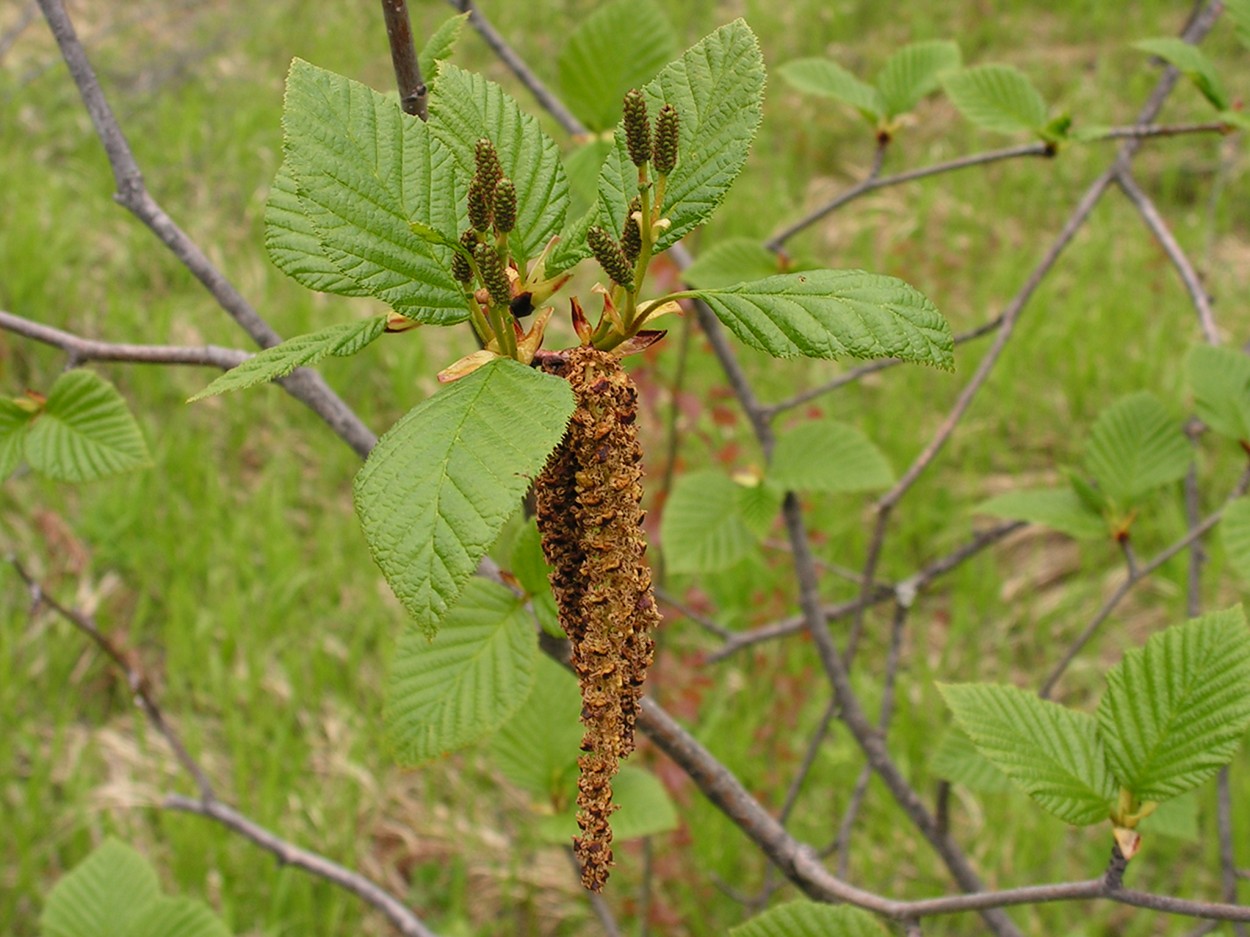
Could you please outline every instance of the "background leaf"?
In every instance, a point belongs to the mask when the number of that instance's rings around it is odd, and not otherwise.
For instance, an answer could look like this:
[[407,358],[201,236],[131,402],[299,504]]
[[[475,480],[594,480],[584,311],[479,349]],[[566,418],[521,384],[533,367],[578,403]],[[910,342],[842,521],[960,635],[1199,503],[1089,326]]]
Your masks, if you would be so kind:
[[35,414],[20,406],[11,399],[0,398],[0,481],[7,479],[18,466],[21,460],[27,429]]
[[1023,520],[1048,527],[1078,539],[1104,539],[1111,535],[1106,520],[1098,513],[1092,510],[1071,488],[1063,489],[1025,489],[1003,493],[977,505],[974,509],[976,513],[1014,520]]
[[533,610],[544,630],[558,638],[564,637],[564,633],[558,622],[558,613],[549,579],[550,569],[542,552],[541,539],[535,519],[531,518],[522,528],[512,546],[510,557],[510,569],[530,598]]
[[[630,765],[623,765],[613,780],[613,802],[620,808],[611,816],[614,843],[661,834],[677,828],[679,824],[676,808],[660,780],[649,771]],[[542,827],[543,837],[547,842],[566,844],[579,832],[574,811],[571,807],[566,811],[548,818]],[[568,779],[570,800],[575,795],[576,785],[571,775]]]
[[884,937],[889,932],[878,920],[863,910],[845,905],[837,906],[805,900],[796,900],[771,909],[729,930],[731,937]]
[[82,482],[151,466],[151,460],[141,432],[124,399],[108,381],[88,370],[76,369],[64,373],[54,382],[43,409],[31,423],[25,437],[25,456],[32,469],[59,481]]
[[985,65],[946,74],[942,79],[942,84],[955,107],[971,122],[985,129],[1000,133],[1039,132],[1047,122],[1047,109],[1041,95],[1025,75],[1014,67],[1002,65]]
[[1250,0],[1224,0],[1224,11],[1234,24],[1236,35],[1243,46],[1250,48]]
[[1107,676],[1108,687],[1097,711],[1112,768],[1119,781],[1143,801],[1160,801],[1188,791],[1217,773],[1235,754],[1250,723],[1250,634],[1241,605],[1206,615],[1152,636],[1143,648],[1128,651]]
[[1225,509],[1219,524],[1219,530],[1221,541],[1230,563],[1243,580],[1250,582],[1250,498],[1241,497],[1229,504]]
[[726,569],[744,558],[756,544],[758,537],[743,517],[738,499],[754,494],[720,471],[702,470],[679,477],[664,507],[660,535],[667,570],[674,573],[694,573]]
[[567,669],[541,654],[536,661],[534,688],[522,705],[491,741],[491,754],[500,771],[513,783],[527,791],[544,804],[553,804],[561,810],[571,804],[570,793],[576,789],[577,759],[583,732],[579,722],[581,700],[576,678]]
[[884,103],[886,116],[893,117],[913,110],[920,100],[940,87],[940,75],[961,67],[962,59],[958,44],[944,39],[909,43],[893,53],[878,74],[876,83]]
[[682,272],[685,282],[696,288],[716,288],[765,278],[780,273],[778,256],[761,245],[757,239],[745,238],[730,238],[716,243],[702,252],[692,265]]
[[1092,716],[1071,710],[1011,686],[971,683],[938,685],[959,726],[984,756],[1048,811],[1071,825],[1087,825],[1108,819],[1117,788],[1108,767],[1106,753],[1098,732],[1098,723]]
[[1156,810],[1140,822],[1138,829],[1145,836],[1160,835],[1195,843],[1200,841],[1198,799],[1195,792],[1191,791],[1160,803]]
[[1160,37],[1142,40],[1133,43],[1133,47],[1162,59],[1175,67],[1193,82],[1208,102],[1221,111],[1229,107],[1229,99],[1213,62],[1196,46],[1176,37]]
[[1179,424],[1153,394],[1143,391],[1120,399],[1102,411],[1091,429],[1085,449],[1085,465],[1098,482],[1101,489],[1112,501],[1122,508],[1133,504],[1153,490],[1183,478],[1193,456],[1192,449]]
[[570,188],[570,214],[579,217],[592,209],[597,217],[598,180],[603,164],[614,145],[612,141],[596,138],[579,147],[564,157],[564,165]]
[[1197,415],[1214,431],[1232,440],[1250,440],[1250,356],[1231,348],[1217,347],[1204,344],[1193,346],[1186,359],[1186,369],[1190,385],[1194,392]]
[[595,132],[611,129],[620,120],[624,93],[647,82],[678,54],[676,35],[660,7],[654,0],[618,0],[598,6],[566,38],[556,62],[563,101],[588,129]]
[[799,91],[832,98],[855,108],[866,121],[873,125],[886,113],[887,105],[880,91],[855,76],[832,60],[820,56],[789,61],[777,70],[783,79]]
[[422,627],[432,634],[515,508],[530,483],[560,439],[575,404],[567,382],[541,374],[510,359],[497,359],[444,389],[411,410],[381,438],[355,479],[355,504],[372,554],[397,596]]
[[732,287],[697,291],[718,317],[743,343],[778,357],[801,355],[819,358],[875,358],[894,357],[950,370],[953,366],[953,341],[948,323],[925,296],[904,282],[892,277],[853,270],[818,270],[776,276]]
[[439,73],[439,63],[450,58],[453,52],[469,16],[467,12],[454,15],[446,19],[429,37],[418,54],[418,62],[423,82],[432,90]]
[[160,897],[137,914],[127,937],[202,937],[231,937],[230,932],[226,927],[203,902],[184,897]]
[[784,490],[820,492],[856,492],[877,490],[889,487],[893,483],[894,473],[884,454],[857,428],[833,420],[808,421],[780,434],[770,462],[767,476],[770,482]]
[[[761,116],[764,81],[763,61],[757,38],[741,18],[704,37],[643,87],[649,114],[656,115],[664,103],[673,104],[679,115],[679,163],[667,179],[663,213],[672,225],[658,237],[655,251],[662,252],[707,219],[716,210],[744,165]],[[600,222],[619,237],[623,227],[628,203],[637,192],[637,170],[628,157],[623,126],[618,124],[614,149],[607,158],[599,179]]]
[[40,920],[41,933],[46,937],[130,937],[133,922],[161,897],[157,875],[145,858],[129,846],[110,838],[106,840],[55,885],[48,895]]
[[294,337],[262,351],[226,372],[188,400],[192,402],[214,395],[242,389],[284,377],[299,367],[313,365],[328,356],[348,357],[361,351],[385,332],[388,317],[383,315],[326,328],[310,334]]
[[537,645],[532,619],[522,601],[501,585],[479,578],[470,579],[456,604],[445,617],[437,636],[432,639],[411,623],[404,631],[393,661],[387,694],[386,721],[388,738],[398,760],[406,764],[417,764],[434,759],[488,735],[509,719],[529,695],[533,680]]

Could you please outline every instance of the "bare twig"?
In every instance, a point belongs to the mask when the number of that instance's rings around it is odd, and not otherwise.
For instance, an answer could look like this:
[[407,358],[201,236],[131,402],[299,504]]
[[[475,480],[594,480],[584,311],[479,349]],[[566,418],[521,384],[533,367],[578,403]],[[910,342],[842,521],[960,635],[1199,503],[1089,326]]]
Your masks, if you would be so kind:
[[662,587],[655,587],[654,589],[657,600],[695,623],[705,630],[718,636],[723,640],[731,640],[735,633],[720,625],[706,616],[699,614]]
[[425,121],[428,116],[428,89],[422,76],[413,38],[407,0],[382,0],[382,7],[392,62],[399,90],[401,107],[407,113]]
[[1106,128],[1095,136],[1086,138],[1083,142],[1093,142],[1106,140],[1155,138],[1208,133],[1227,134],[1230,129],[1229,125],[1218,121],[1172,124],[1142,124],[1131,126]]

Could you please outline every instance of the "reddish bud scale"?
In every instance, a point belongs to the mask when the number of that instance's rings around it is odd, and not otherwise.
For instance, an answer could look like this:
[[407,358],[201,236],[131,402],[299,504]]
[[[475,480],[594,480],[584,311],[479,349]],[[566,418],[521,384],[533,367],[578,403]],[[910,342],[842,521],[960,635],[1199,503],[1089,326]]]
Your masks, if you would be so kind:
[[623,101],[623,118],[627,148],[631,161],[637,166],[641,166],[648,162],[651,157],[651,131],[645,99],[641,91],[634,89],[626,94]]

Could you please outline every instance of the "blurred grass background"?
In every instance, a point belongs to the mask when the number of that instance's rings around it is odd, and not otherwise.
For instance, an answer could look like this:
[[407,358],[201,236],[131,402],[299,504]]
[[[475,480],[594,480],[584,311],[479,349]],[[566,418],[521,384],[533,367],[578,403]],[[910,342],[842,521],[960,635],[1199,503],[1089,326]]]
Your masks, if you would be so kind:
[[[260,822],[388,883],[444,935],[598,933],[565,856],[539,843],[533,817],[476,750],[412,772],[391,765],[379,734],[385,658],[403,617],[368,558],[349,503],[355,456],[276,387],[187,407],[181,402],[213,376],[205,370],[93,365],[116,382],[139,415],[158,467],[142,474],[74,488],[19,476],[0,487],[0,538],[63,600],[92,610],[159,675],[164,705],[231,800]],[[164,791],[188,787],[130,705],[124,684],[62,621],[30,613],[20,581],[5,569],[0,582],[0,929],[13,937],[35,935],[41,894],[110,831],[152,856],[172,889],[206,898],[240,935],[387,934],[386,926],[351,897],[288,869],[208,822],[155,809]],[[138,1],[127,5],[74,3],[70,9],[155,196],[284,335],[308,331],[374,306],[307,292],[271,268],[262,248],[263,198],[279,161],[282,79],[293,55],[389,91],[393,83],[379,10],[365,4]],[[897,578],[970,536],[970,505],[1006,488],[1057,481],[1097,412],[1120,394],[1149,387],[1184,415],[1183,354],[1200,332],[1175,273],[1128,203],[1112,191],[1029,306],[1007,353],[944,454],[900,508],[880,573]],[[41,18],[16,31],[29,5],[12,0],[0,10],[0,33],[13,32],[0,64],[0,309],[115,341],[243,344],[228,320],[152,236],[112,203],[109,167]],[[1130,123],[1158,72],[1128,41],[1178,31],[1190,4],[1147,0],[1132,7],[1101,3],[692,2],[665,8],[685,45],[739,14],[759,33],[768,65],[823,53],[868,76],[904,41],[955,37],[969,63],[1004,61],[1024,69],[1055,107],[1090,125]],[[829,264],[893,273],[928,293],[960,332],[996,314],[1017,289],[1086,184],[1107,164],[1111,143],[1066,149],[1057,160],[1007,163],[875,193],[814,227],[792,246]],[[932,681],[988,678],[1032,685],[1114,584],[1114,551],[1030,530],[948,576],[913,612],[891,748],[922,793],[934,788],[927,759],[946,719]],[[691,622],[669,617],[652,691],[767,803],[777,806],[827,700],[811,648],[798,638],[706,665],[709,641]],[[692,239],[692,250],[731,234],[763,238],[866,173],[874,143],[857,116],[832,102],[802,97],[774,78],[753,159],[716,220]],[[1135,171],[1205,275],[1226,339],[1238,345],[1250,334],[1250,190],[1241,140],[1202,135],[1147,144]],[[682,830],[651,843],[650,933],[717,935],[749,914],[719,883],[750,894],[762,884],[765,861],[671,766],[645,747],[638,756],[667,782],[684,815]],[[1016,795],[977,795],[955,789],[953,828],[989,882],[1004,886],[1097,875],[1111,846],[1102,829],[1070,831]],[[696,342],[683,395],[674,399],[675,342],[637,362],[652,478],[662,475],[666,412],[679,405],[679,469],[761,462],[710,356]],[[900,367],[783,417],[825,413],[861,425],[901,468],[919,453],[987,344],[962,346],[956,376]],[[435,388],[433,373],[469,347],[470,337],[420,331],[323,369],[373,427],[380,430]],[[855,883],[901,897],[949,891],[946,875],[874,780],[854,843],[849,872]],[[1176,559],[1121,607],[1061,686],[1067,702],[1093,704],[1106,666],[1158,628],[1183,619],[1184,564]],[[784,552],[766,550],[729,573],[669,585],[734,628],[765,622],[796,607]],[[1132,884],[1202,897],[1219,893],[1213,784],[1201,793],[1201,842],[1153,841],[1129,872]],[[597,5],[583,0],[482,4],[501,31],[551,84],[563,34]],[[831,838],[861,764],[855,746],[837,730],[817,761],[791,828],[817,844]],[[999,145],[933,98],[890,150],[887,173]],[[1028,933],[1181,934],[1188,923],[1119,908],[1058,905],[1012,911]],[[810,505],[822,559],[857,567],[863,555],[867,501],[819,498]],[[60,353],[0,332],[0,390],[46,389],[64,362]],[[773,361],[743,352],[765,400],[829,379],[840,365]],[[624,846],[608,897],[631,933],[638,927],[643,852]],[[871,615],[856,681],[874,708],[888,635],[885,615]],[[1246,55],[1222,23],[1205,46],[1238,99],[1250,85]],[[1139,548],[1147,555],[1183,530],[1178,497],[1141,521]],[[1202,466],[1208,510],[1221,500],[1239,466],[1211,449]],[[468,29],[457,58],[527,97]],[[1241,591],[1215,550],[1206,581],[1209,607],[1236,602]],[[1166,122],[1208,117],[1200,95],[1182,84],[1162,114]],[[441,2],[412,3],[418,45],[450,12]],[[979,933],[978,918],[929,922],[927,933]],[[1250,819],[1244,776],[1233,797],[1240,844]],[[849,598],[852,586],[828,576],[828,598]]]

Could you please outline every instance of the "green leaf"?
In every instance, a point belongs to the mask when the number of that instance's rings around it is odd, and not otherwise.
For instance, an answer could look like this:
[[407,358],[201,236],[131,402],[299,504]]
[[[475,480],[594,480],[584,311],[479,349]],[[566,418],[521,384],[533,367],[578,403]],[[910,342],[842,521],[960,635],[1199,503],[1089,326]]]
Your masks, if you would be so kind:
[[681,274],[685,282],[696,288],[717,288],[765,278],[779,273],[779,259],[777,255],[763,247],[758,240],[749,238],[732,238],[719,242],[702,252],[696,261]]
[[1224,11],[1234,24],[1237,38],[1243,46],[1250,48],[1250,0],[1224,0]]
[[1005,519],[1026,521],[1048,527],[1078,539],[1106,539],[1110,533],[1106,520],[1098,513],[1092,510],[1072,489],[1025,489],[1005,492],[975,506],[975,512]]
[[265,206],[265,247],[274,265],[308,289],[345,296],[365,296],[369,293],[352,277],[344,273],[330,260],[299,196],[297,184],[288,162],[284,160],[273,181]]
[[565,158],[564,164],[570,187],[570,212],[580,216],[590,210],[597,216],[598,178],[605,160],[614,146],[610,140],[594,139],[575,150]]
[[1140,822],[1138,829],[1144,836],[1155,835],[1165,836],[1190,842],[1200,842],[1198,807],[1198,799],[1194,791],[1161,802],[1156,810]]
[[203,902],[183,897],[161,897],[144,908],[135,918],[126,937],[231,937],[229,930]]
[[1224,510],[1219,526],[1221,540],[1229,561],[1240,577],[1250,583],[1250,498],[1243,497],[1235,500]]
[[129,846],[110,838],[106,840],[85,859],[59,881],[48,895],[40,920],[41,933],[46,937],[131,937],[134,922],[162,897],[157,875],[146,859]]
[[14,471],[20,463],[27,430],[35,414],[10,399],[0,398],[0,481],[7,479]]
[[1190,385],[1194,392],[1197,415],[1214,431],[1232,440],[1250,440],[1250,357],[1235,349],[1205,345],[1194,346],[1187,356],[1186,365]]
[[942,84],[955,107],[971,122],[985,129],[1006,134],[1021,132],[1039,133],[1047,121],[1047,109],[1041,95],[1025,75],[1014,67],[1001,65],[984,65],[947,74],[942,79]]
[[448,612],[436,637],[432,639],[410,623],[400,639],[389,681],[385,717],[389,741],[399,762],[411,765],[432,760],[489,735],[512,716],[531,692],[537,648],[532,621],[522,601],[501,585],[477,577],[468,582],[457,604]]
[[286,164],[297,182],[298,200],[331,263],[367,293],[381,299],[406,316],[431,324],[451,324],[468,318],[465,294],[448,270],[451,253],[414,235],[408,223],[416,219],[455,236],[461,190],[457,189],[448,154],[431,142],[426,124],[402,111],[397,103],[363,85],[296,59],[288,76],[284,115]]
[[617,0],[598,7],[567,36],[557,60],[559,80],[563,101],[589,130],[596,132],[611,129],[620,120],[624,93],[651,79],[678,53],[676,36],[664,13],[654,0]]
[[672,573],[697,573],[726,569],[743,559],[756,544],[758,537],[743,516],[739,501],[755,494],[755,489],[742,486],[721,472],[714,470],[703,470],[680,476],[664,506],[660,533],[666,568]]
[[1175,67],[1193,82],[1208,101],[1219,110],[1227,109],[1230,105],[1227,93],[1213,63],[1199,48],[1177,37],[1161,37],[1142,40],[1133,43],[1133,47],[1162,59]]
[[958,45],[953,41],[933,40],[912,43],[904,46],[892,54],[878,75],[876,83],[885,105],[886,117],[894,117],[912,110],[926,96],[939,88],[941,74],[961,68],[962,58]]
[[889,487],[893,483],[894,473],[884,454],[857,428],[833,420],[822,420],[803,423],[779,436],[768,470],[768,480],[785,490],[841,493],[871,491]]
[[1202,784],[1233,758],[1250,723],[1250,634],[1241,605],[1168,628],[1150,638],[1144,648],[1132,650],[1107,675],[1108,688],[1097,711],[1110,762],[1117,779],[1143,802],[1171,798]]
[[[656,252],[664,251],[708,218],[716,210],[744,165],[761,116],[764,81],[764,65],[757,38],[741,18],[711,33],[666,67],[643,88],[650,114],[656,114],[664,103],[672,104],[679,113],[679,163],[667,179],[662,215],[672,223],[657,239]],[[637,193],[637,170],[628,157],[623,125],[617,125],[614,150],[608,156],[599,179],[600,221],[620,236],[630,199]]]
[[530,695],[515,714],[491,740],[491,755],[504,776],[545,804],[553,804],[562,809],[570,804],[571,791],[575,790],[575,781],[582,731],[579,721],[581,700],[576,679],[568,670],[544,656],[537,658],[534,687]]
[[499,85],[447,63],[430,98],[430,133],[450,151],[465,190],[475,171],[474,150],[478,139],[489,138],[497,149],[504,174],[516,185],[519,218],[511,238],[515,253],[526,260],[536,257],[562,226],[568,205],[568,183],[555,142],[543,132],[537,119],[523,111]]
[[[1227,110],[1222,110],[1216,115],[1219,120],[1231,127],[1242,130],[1250,130],[1250,115],[1244,111],[1229,109]],[[1250,41],[1246,44],[1250,45]]]
[[549,580],[550,569],[542,552],[541,539],[535,519],[531,518],[522,528],[513,544],[510,557],[511,571],[529,596],[534,612],[545,631],[558,639],[565,636],[558,622],[558,613]]
[[730,928],[730,937],[884,937],[888,932],[878,920],[863,910],[845,905],[832,905],[799,899],[771,909],[735,927]]
[[25,437],[25,457],[31,468],[53,479],[74,482],[97,480],[109,475],[150,467],[151,460],[141,432],[124,399],[108,381],[90,371],[76,369],[63,373],[53,384],[43,409],[31,423]]
[[966,734],[955,727],[951,727],[944,735],[930,761],[930,769],[936,776],[961,785],[973,791],[983,793],[1001,793],[1017,790],[1012,781],[989,761],[976,747]]
[[381,438],[355,479],[355,505],[372,554],[399,599],[422,627],[432,634],[515,509],[524,492],[562,436],[575,404],[568,384],[507,359],[495,359],[413,408]]
[[189,398],[187,402],[193,402],[210,396],[246,388],[287,376],[299,367],[313,365],[328,356],[348,357],[361,351],[385,332],[388,317],[383,315],[325,328],[314,333],[294,337],[258,353],[216,379],[201,391]]
[[1188,469],[1193,453],[1178,421],[1171,418],[1163,404],[1152,393],[1143,391],[1122,398],[1105,409],[1095,421],[1085,448],[1085,465],[1110,500],[1122,508],[1132,505],[1153,490],[1183,478]]
[[567,270],[592,255],[587,243],[587,235],[590,228],[599,220],[599,206],[597,202],[587,209],[584,214],[572,221],[559,235],[559,240],[546,259],[545,266],[546,275],[551,276]]
[[418,55],[418,63],[422,79],[427,86],[432,89],[438,76],[441,61],[448,59],[452,54],[470,14],[466,12],[448,17],[427,40]]
[[747,345],[778,357],[806,356],[820,358],[854,357],[859,358],[893,357],[952,370],[954,344],[948,323],[924,295],[900,279],[856,270],[817,270],[776,276],[732,287],[697,291],[723,323]]
[[[675,829],[679,825],[676,809],[663,785],[657,777],[644,769],[628,765],[622,766],[612,783],[612,800],[619,809],[611,818],[614,842],[621,842],[660,834]],[[571,806],[568,810],[547,818],[541,826],[541,837],[547,842],[566,844],[579,832],[574,811]],[[571,775],[567,780],[569,804],[575,795],[576,785]]]
[[983,755],[1049,812],[1072,825],[1086,825],[1109,819],[1117,785],[1108,769],[1106,752],[1098,733],[1098,722],[1092,716],[1071,710],[1012,686],[970,683],[938,685],[957,722]]
[[855,108],[867,122],[874,125],[886,114],[887,104],[881,91],[859,79],[838,64],[826,58],[815,57],[795,60],[784,64],[777,70],[781,77],[799,91],[832,98]]

